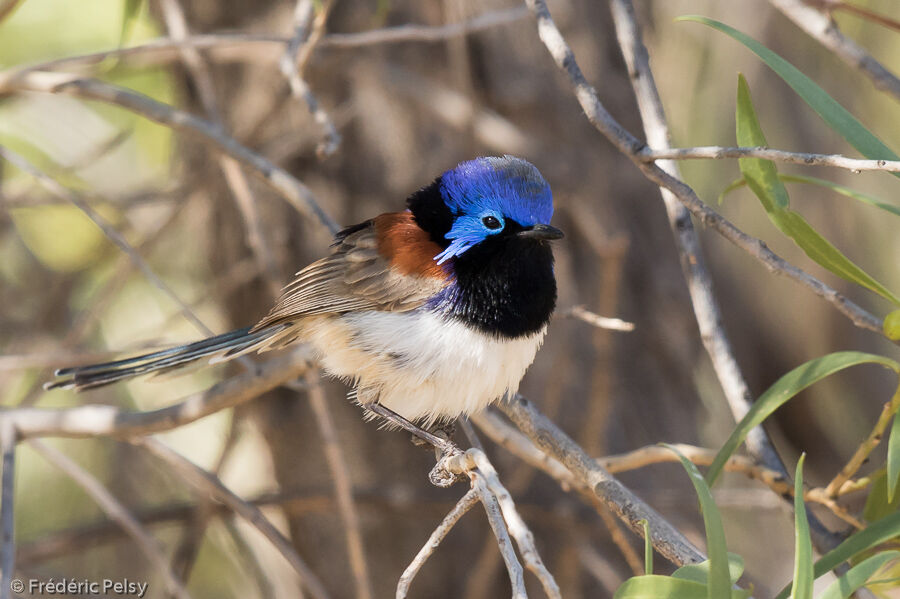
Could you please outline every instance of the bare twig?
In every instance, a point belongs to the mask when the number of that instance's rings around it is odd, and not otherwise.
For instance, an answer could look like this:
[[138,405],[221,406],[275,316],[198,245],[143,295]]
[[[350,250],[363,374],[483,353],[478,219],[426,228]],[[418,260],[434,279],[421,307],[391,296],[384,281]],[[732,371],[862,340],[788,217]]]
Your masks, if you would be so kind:
[[308,397],[322,437],[323,449],[332,476],[340,516],[343,522],[349,559],[356,589],[356,597],[360,599],[371,599],[374,595],[364,548],[358,511],[353,498],[353,490],[346,462],[337,435],[337,431],[316,371],[311,369],[307,375]]
[[461,518],[479,499],[475,489],[470,489],[444,518],[400,577],[396,592],[396,599],[404,599],[414,578],[427,560],[434,552],[444,538]]
[[199,467],[157,440],[149,437],[142,437],[131,440],[136,444],[143,447],[168,464],[193,487],[200,493],[209,494],[227,505],[237,514],[246,520],[264,535],[289,563],[298,575],[304,587],[317,599],[328,599],[328,594],[316,575],[296,552],[290,542],[268,520],[259,509],[240,498],[223,484],[217,477]]
[[586,309],[582,306],[574,306],[570,308],[559,312],[559,316],[566,317],[572,317],[587,323],[593,326],[603,329],[627,332],[633,331],[635,327],[634,323],[615,318],[605,317],[599,315]]
[[[182,40],[176,40],[169,37],[154,40],[134,46],[69,56],[15,68],[0,73],[0,88],[4,87],[6,81],[27,71],[44,70],[55,70],[64,66],[99,64],[109,57],[125,57],[139,55],[165,54],[177,57],[172,51],[184,48],[235,50],[244,61],[248,59],[246,50],[259,46],[286,46],[294,36],[245,33],[221,32],[217,33],[194,35]],[[516,22],[527,16],[529,11],[523,5],[510,8],[488,12],[465,21],[438,26],[415,25],[411,24],[355,33],[338,33],[325,35],[316,47],[320,48],[351,49],[375,45],[412,42],[427,43],[436,43]]]
[[771,4],[791,20],[801,29],[848,64],[857,69],[870,78],[876,88],[892,95],[896,100],[900,100],[900,79],[870,55],[856,43],[843,35],[828,15],[800,0],[770,0]]
[[305,67],[315,48],[322,38],[329,13],[334,3],[334,0],[325,0],[321,5],[317,14],[315,14],[313,0],[297,0],[294,16],[294,32],[279,62],[280,70],[288,82],[293,96],[304,101],[315,121],[325,131],[325,137],[317,148],[317,154],[321,157],[328,157],[336,151],[341,141],[341,137],[328,113],[322,108],[303,76]]
[[91,206],[78,195],[44,173],[22,157],[8,148],[0,146],[0,156],[22,170],[28,173],[41,183],[44,187],[54,195],[70,202],[82,211],[99,227],[106,237],[116,245],[141,271],[150,283],[159,289],[178,306],[183,316],[202,332],[207,335],[213,335],[212,331],[206,326],[186,303],[182,301],[168,285],[157,275],[143,258],[125,238],[122,234],[118,231]]
[[15,565],[16,552],[15,539],[14,485],[15,479],[15,454],[18,435],[15,426],[11,421],[0,419],[0,452],[2,452],[2,480],[0,480],[0,599],[11,599],[11,583]]
[[859,159],[838,155],[793,152],[765,147],[740,147],[706,146],[683,148],[670,148],[658,145],[658,141],[648,140],[653,147],[644,148],[639,154],[642,160],[646,162],[661,160],[718,159],[745,158],[759,158],[779,162],[809,166],[826,166],[846,169],[854,172],[871,171],[900,172],[900,161]]
[[[726,239],[756,258],[771,272],[785,275],[806,287],[835,307],[857,326],[883,335],[881,320],[868,312],[821,281],[787,262],[774,253],[760,240],[748,235],[703,203],[693,190],[683,182],[669,174],[654,163],[644,163],[640,156],[645,144],[629,133],[609,113],[600,101],[594,88],[587,82],[571,50],[554,23],[544,0],[528,0],[528,4],[537,19],[538,34],[559,68],[565,72],[574,88],[575,95],[590,122],[619,150],[629,158],[651,181],[673,193],[701,223],[712,228]],[[676,226],[687,226],[679,221]]]
[[826,487],[825,492],[828,497],[834,498],[838,496],[841,488],[847,483],[865,462],[873,450],[880,442],[887,427],[891,422],[894,415],[900,408],[900,387],[891,400],[885,404],[882,411],[871,432],[859,446],[848,462]]
[[119,525],[133,540],[145,557],[160,573],[170,594],[181,599],[190,599],[190,595],[169,567],[162,545],[150,535],[124,505],[120,502],[91,474],[61,452],[36,439],[27,442],[31,447],[52,465],[67,475],[91,497],[108,517]]
[[309,366],[312,351],[306,346],[301,346],[288,354],[261,363],[253,370],[221,382],[206,391],[195,394],[174,405],[144,412],[132,412],[110,405],[86,405],[64,409],[18,408],[0,412],[0,420],[10,420],[23,438],[47,436],[82,437],[110,436],[124,438],[170,430],[216,412],[248,401],[271,389],[303,375]]
[[189,133],[251,168],[253,172],[303,214],[324,226],[333,234],[340,228],[319,206],[310,190],[300,181],[259,154],[249,149],[221,131],[214,123],[179,110],[137,92],[93,79],[66,74],[34,71],[17,74],[8,78],[0,78],[0,94],[15,91],[31,91],[66,95],[95,100],[120,106],[179,131]]
[[525,587],[523,569],[516,556],[513,548],[513,544],[506,526],[498,500],[490,491],[484,478],[473,474],[471,478],[472,486],[483,505],[491,528],[496,538],[498,547],[506,565],[512,588],[512,599],[528,599]]
[[499,403],[499,407],[527,437],[541,449],[564,465],[580,483],[585,485],[636,534],[643,536],[641,521],[645,519],[650,523],[651,539],[656,550],[676,565],[702,562],[706,557],[676,529],[654,510],[628,490],[590,457],[567,435],[552,422],[540,413],[529,401],[518,395],[510,400]]
[[[273,299],[279,297],[281,285],[274,256],[263,232],[258,210],[245,175],[236,160],[221,153],[218,157],[219,167],[242,215],[247,231],[247,242],[252,251]],[[221,116],[218,109],[214,83],[209,69],[204,59],[196,48],[182,46],[179,50],[183,61],[196,84],[201,102],[208,118],[221,127]],[[183,40],[189,37],[190,33],[183,9],[177,0],[161,0],[161,6],[166,25],[172,38],[178,40]]]
[[[734,355],[723,325],[721,313],[713,289],[712,281],[688,210],[669,189],[660,188],[680,259],[702,341],[721,385],[735,421],[740,421],[749,410],[754,401]],[[667,121],[649,63],[649,57],[638,27],[631,0],[611,0],[611,7],[618,41],[627,65],[648,140],[651,145],[662,148],[669,147],[670,141]],[[746,444],[749,453],[770,469],[784,471],[784,467],[762,426],[757,426],[747,435]],[[680,176],[676,162],[666,161],[658,164],[659,168],[676,178]]]

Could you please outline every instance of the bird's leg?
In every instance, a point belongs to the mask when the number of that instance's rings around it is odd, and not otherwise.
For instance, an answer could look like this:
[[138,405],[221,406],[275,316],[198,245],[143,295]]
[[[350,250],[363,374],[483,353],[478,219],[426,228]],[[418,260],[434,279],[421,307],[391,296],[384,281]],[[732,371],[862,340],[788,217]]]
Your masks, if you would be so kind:
[[451,473],[445,466],[447,459],[463,453],[454,443],[420,427],[385,406],[375,402],[363,406],[368,410],[380,416],[389,422],[411,433],[417,438],[432,445],[436,451],[437,463],[428,475],[430,480],[435,486],[447,487],[466,477]]

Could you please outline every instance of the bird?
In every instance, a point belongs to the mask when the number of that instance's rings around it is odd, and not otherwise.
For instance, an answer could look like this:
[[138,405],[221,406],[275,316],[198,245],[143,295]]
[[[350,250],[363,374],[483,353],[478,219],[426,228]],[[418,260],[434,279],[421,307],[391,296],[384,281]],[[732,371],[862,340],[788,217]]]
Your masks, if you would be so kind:
[[553,213],[552,189],[535,166],[522,158],[506,155],[477,158],[457,164],[408,197],[404,211],[385,213],[337,232],[329,254],[297,272],[266,316],[256,324],[185,345],[111,362],[59,369],[45,388],[88,390],[149,373],[169,371],[206,359],[213,364],[248,353],[279,349],[296,341],[310,344],[326,373],[350,383],[352,398],[364,407],[379,404],[406,420],[428,427],[478,412],[500,398],[515,392],[543,341],[558,297],[550,242],[564,237],[563,232],[549,224]]

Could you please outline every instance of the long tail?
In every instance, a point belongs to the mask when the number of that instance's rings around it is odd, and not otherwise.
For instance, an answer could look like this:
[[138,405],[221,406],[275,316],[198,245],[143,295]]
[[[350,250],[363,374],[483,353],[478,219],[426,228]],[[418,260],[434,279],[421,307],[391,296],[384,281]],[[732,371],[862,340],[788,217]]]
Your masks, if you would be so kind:
[[262,349],[275,335],[285,330],[285,324],[253,331],[250,327],[239,329],[189,344],[126,359],[91,365],[59,369],[54,372],[56,376],[65,378],[43,384],[46,390],[58,388],[73,389],[77,392],[103,386],[125,379],[145,374],[178,368],[208,356],[221,355],[220,360],[227,360],[254,349]]

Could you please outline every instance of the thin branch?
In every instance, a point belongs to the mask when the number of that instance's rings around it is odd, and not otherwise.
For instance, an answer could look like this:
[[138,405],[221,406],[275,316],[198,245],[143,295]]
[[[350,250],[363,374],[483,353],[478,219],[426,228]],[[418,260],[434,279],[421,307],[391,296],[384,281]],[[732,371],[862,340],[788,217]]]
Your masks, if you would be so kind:
[[348,555],[356,589],[356,597],[360,599],[371,599],[374,595],[362,537],[361,526],[357,508],[353,496],[353,488],[346,461],[337,436],[337,431],[316,371],[311,368],[306,377],[309,401],[322,437],[323,449],[333,481],[339,513],[344,526]]
[[294,16],[294,33],[287,45],[279,63],[279,68],[289,84],[292,96],[303,100],[316,123],[324,130],[325,136],[316,149],[320,158],[332,155],[340,145],[341,137],[328,113],[322,108],[302,74],[316,46],[322,40],[328,16],[333,5],[333,0],[325,0],[321,5],[317,14],[315,14],[313,0],[297,0]]
[[[712,228],[725,238],[759,260],[771,272],[785,275],[806,287],[835,307],[857,326],[883,335],[881,319],[871,314],[821,281],[787,262],[774,253],[760,240],[748,235],[703,203],[693,190],[683,182],[669,174],[654,163],[644,163],[640,155],[646,145],[625,130],[609,113],[600,101],[594,88],[588,83],[579,67],[572,51],[554,23],[544,0],[528,0],[528,4],[536,18],[539,36],[559,68],[567,74],[574,89],[575,95],[590,122],[620,151],[628,157],[652,182],[671,191],[702,224]],[[675,224],[679,227],[688,226],[683,221]]]
[[[219,167],[230,190],[237,206],[242,215],[247,232],[247,242],[257,262],[259,270],[267,284],[269,292],[273,299],[279,296],[281,287],[275,258],[262,227],[256,202],[252,195],[247,179],[236,160],[220,153],[218,159]],[[201,103],[208,118],[221,127],[221,117],[217,104],[215,87],[210,70],[204,58],[196,48],[184,47],[179,49],[182,60],[195,83],[198,90]],[[162,0],[161,5],[163,16],[171,37],[177,40],[183,40],[191,36],[182,5],[176,0]]]
[[770,0],[771,4],[791,20],[801,29],[852,67],[859,70],[870,79],[876,88],[892,95],[896,100],[900,100],[900,79],[870,55],[856,43],[843,35],[829,16],[800,0]]
[[582,306],[574,306],[568,309],[560,311],[558,315],[562,317],[572,317],[587,323],[595,327],[608,330],[612,330],[624,332],[629,332],[633,331],[635,327],[634,323],[615,318],[605,317],[599,315],[586,309]]
[[503,517],[507,524],[510,533],[515,540],[526,566],[540,581],[547,596],[551,599],[561,599],[560,590],[552,575],[544,565],[534,542],[534,536],[520,515],[511,496],[502,484],[496,471],[483,451],[474,448],[469,450],[464,454],[476,469],[473,473],[474,478],[483,478],[488,489],[497,498]]
[[206,326],[186,303],[154,272],[150,266],[121,233],[117,230],[88,203],[76,193],[63,186],[40,170],[21,156],[8,148],[0,146],[0,156],[18,168],[26,172],[36,179],[42,186],[56,196],[69,202],[77,207],[93,222],[99,227],[106,237],[116,245],[141,271],[149,282],[159,289],[177,305],[182,315],[204,334],[212,336],[213,332]]
[[95,100],[123,107],[153,121],[197,137],[202,141],[251,168],[254,173],[304,215],[317,221],[332,233],[338,232],[339,227],[318,204],[310,189],[286,171],[227,135],[215,124],[134,91],[97,80],[68,74],[36,71],[20,73],[8,78],[0,78],[0,94],[16,91],[28,91],[67,95],[80,98]]
[[887,427],[900,407],[900,387],[891,399],[885,404],[881,413],[872,430],[865,440],[861,443],[848,462],[826,487],[825,492],[829,497],[834,498],[838,496],[842,488],[853,476],[866,461],[871,453],[880,442]]
[[[702,341],[724,393],[735,422],[740,421],[745,416],[753,402],[753,397],[745,380],[724,329],[721,312],[714,293],[712,279],[706,265],[698,236],[686,207],[680,203],[672,191],[660,188],[674,238]],[[643,43],[631,0],[611,0],[611,8],[619,45],[628,68],[648,142],[655,147],[666,148],[671,144],[664,110],[649,63],[649,55]],[[779,457],[762,426],[757,426],[749,432],[746,441],[747,451],[768,468],[786,473]],[[657,165],[676,179],[680,176],[677,163],[666,161]]]
[[900,172],[900,161],[859,159],[838,155],[793,152],[765,147],[740,147],[706,146],[683,148],[671,148],[659,146],[653,140],[648,140],[653,147],[647,147],[639,153],[641,159],[645,162],[664,160],[755,158],[808,166],[825,166],[846,169],[854,172],[869,171]]
[[512,588],[512,599],[527,599],[527,595],[524,580],[524,572],[515,553],[511,539],[497,498],[488,488],[484,478],[473,474],[471,478],[472,486],[483,505],[491,528],[494,533],[499,549],[507,568]]
[[199,493],[208,494],[225,504],[254,527],[267,538],[289,563],[298,575],[304,587],[317,599],[328,599],[328,594],[321,582],[315,574],[296,552],[290,542],[263,514],[257,507],[243,500],[224,485],[219,479],[157,440],[149,437],[141,437],[131,440],[168,464]]
[[0,412],[0,421],[11,421],[23,438],[51,436],[84,438],[102,436],[125,438],[170,430],[221,410],[241,404],[304,374],[309,367],[312,355],[309,347],[301,346],[291,352],[259,364],[252,370],[221,382],[207,390],[188,397],[177,404],[149,411],[133,412],[109,405],[86,405],[63,409],[37,408],[16,408]]
[[444,518],[402,574],[398,582],[396,593],[396,599],[405,599],[412,581],[426,561],[434,552],[442,541],[464,514],[470,510],[479,499],[475,489],[470,489]]
[[133,540],[145,557],[159,572],[164,580],[169,594],[182,599],[190,599],[190,595],[169,567],[162,545],[147,531],[142,526],[123,504],[116,499],[95,477],[61,452],[38,440],[32,439],[26,443],[48,462],[68,476],[92,498],[106,515],[120,526]]
[[654,510],[626,488],[584,452],[582,448],[551,421],[538,411],[531,402],[518,395],[510,400],[499,403],[499,407],[526,436],[542,450],[563,464],[581,484],[585,485],[615,514],[635,533],[643,538],[643,528],[641,521],[645,519],[650,523],[651,539],[656,550],[676,565],[699,563],[707,558],[680,532]]
[[0,6],[0,23],[1,23],[14,12],[17,7],[22,0],[5,0]]
[[10,587],[15,566],[16,551],[15,542],[15,522],[14,499],[15,467],[15,454],[18,435],[14,424],[7,420],[0,420],[0,452],[2,452],[2,479],[0,479],[0,599],[11,599],[11,587]]

